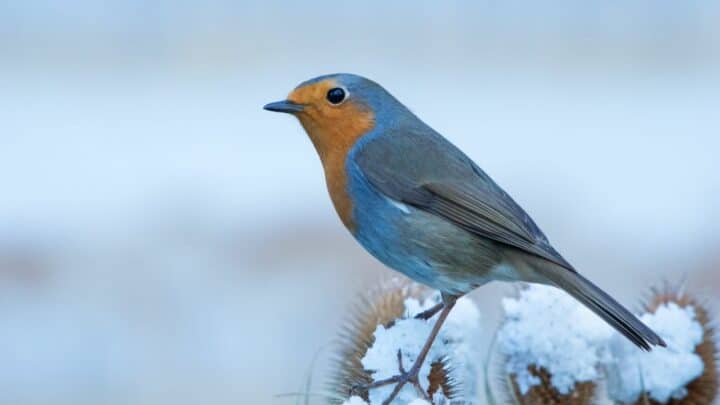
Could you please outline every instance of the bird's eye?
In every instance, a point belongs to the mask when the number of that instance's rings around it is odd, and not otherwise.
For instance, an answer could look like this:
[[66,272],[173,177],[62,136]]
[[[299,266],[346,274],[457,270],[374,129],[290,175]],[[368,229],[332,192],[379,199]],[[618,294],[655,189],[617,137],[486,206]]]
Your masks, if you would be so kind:
[[341,103],[345,100],[346,96],[346,91],[341,88],[333,88],[328,91],[328,92],[326,96],[327,100],[332,104],[336,105]]

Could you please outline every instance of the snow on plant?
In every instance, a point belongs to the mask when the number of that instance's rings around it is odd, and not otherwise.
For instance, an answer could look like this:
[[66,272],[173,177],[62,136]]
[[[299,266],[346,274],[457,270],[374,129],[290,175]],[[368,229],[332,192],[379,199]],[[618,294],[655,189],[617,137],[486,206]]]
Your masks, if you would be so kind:
[[627,403],[636,401],[646,391],[653,400],[664,403],[671,399],[683,399],[687,394],[686,385],[703,373],[703,361],[695,352],[696,347],[702,340],[704,330],[696,318],[694,307],[681,308],[676,303],[669,303],[659,307],[653,314],[647,313],[640,317],[641,321],[657,332],[667,342],[668,348],[657,347],[649,352],[640,351],[620,336],[615,334],[611,344],[614,360],[609,366],[609,395],[615,400]]
[[[392,281],[367,296],[354,316],[347,325],[341,337],[343,345],[338,357],[336,376],[330,381],[334,392],[345,398],[355,394],[346,403],[354,405],[359,400],[374,404],[383,402],[394,388],[394,384],[368,390],[362,388],[372,382],[397,375],[399,371],[399,358],[406,370],[413,365],[438,316],[425,320],[413,317],[440,302],[440,297],[417,285]],[[476,398],[475,382],[478,372],[476,359],[481,358],[479,311],[473,302],[466,298],[460,298],[452,310],[422,367],[419,378],[421,392],[411,384],[407,383],[393,403],[418,405],[430,403],[425,399],[431,399],[434,405],[449,403],[449,399],[459,398],[469,405],[473,402],[464,398]]]
[[[367,402],[360,397],[356,396],[353,396],[343,403],[343,405],[369,405]],[[431,403],[423,399],[415,399],[408,403],[408,405],[432,405]]]
[[678,405],[705,404],[712,404],[717,394],[719,384],[717,367],[718,361],[717,343],[708,308],[691,296],[683,292],[681,288],[665,285],[664,289],[653,289],[651,297],[645,306],[647,312],[640,318],[660,333],[668,344],[668,349],[659,349],[650,353],[636,353],[614,338],[611,346],[615,355],[615,362],[608,365],[608,388],[610,397],[621,402],[633,402],[637,404],[654,403],[670,403]]
[[606,355],[605,344],[613,332],[610,326],[563,291],[552,287],[540,285],[531,285],[519,291],[517,298],[504,298],[503,303],[505,321],[498,333],[497,341],[499,352],[506,357],[505,370],[511,377],[521,396],[527,395],[532,388],[541,385],[540,373],[544,372],[549,374],[552,387],[561,396],[570,394],[578,383],[595,381],[599,376],[598,365]]
[[406,313],[405,300],[411,297],[423,297],[429,295],[428,290],[416,284],[410,283],[397,278],[393,278],[382,283],[376,288],[361,297],[356,304],[349,317],[343,326],[339,337],[340,347],[335,360],[335,370],[330,379],[329,385],[336,398],[347,398],[349,394],[354,393],[363,398],[367,398],[367,391],[358,388],[373,382],[372,375],[362,366],[362,359],[374,341],[373,334],[378,325],[389,325]]
[[[713,403],[716,397],[720,383],[718,372],[718,348],[714,326],[714,322],[707,304],[699,301],[694,297],[684,292],[683,286],[672,286],[666,283],[663,288],[653,288],[651,297],[645,305],[647,313],[655,313],[660,307],[673,303],[683,308],[691,307],[694,311],[696,320],[702,325],[703,333],[702,341],[695,348],[695,353],[703,360],[703,373],[686,385],[687,395],[681,400],[672,400],[673,405],[684,405],[707,404]],[[647,391],[636,403],[647,403]]]
[[505,321],[498,333],[498,351],[505,356],[505,373],[509,375],[515,399],[521,403],[546,404],[562,403],[589,404],[598,394],[595,389],[602,378],[607,375],[607,394],[611,400],[620,403],[659,403],[696,404],[713,402],[718,388],[717,362],[717,348],[707,310],[693,299],[674,291],[654,292],[644,314],[640,316],[641,321],[657,332],[668,344],[668,348],[656,347],[648,353],[639,349],[579,303],[560,290],[548,286],[532,285],[520,291],[517,297],[504,299]]
[[[503,299],[504,320],[497,334],[497,350],[503,357],[503,374],[513,403],[546,405],[557,404],[586,405],[603,398],[619,403],[645,404],[649,403],[686,405],[712,403],[718,390],[717,345],[707,309],[691,297],[671,290],[654,291],[640,319],[664,339],[669,348],[655,347],[650,353],[640,350],[615,331],[601,319],[563,291],[550,286],[530,285],[518,292],[517,296]],[[413,316],[439,303],[440,297],[415,284],[395,283],[369,298],[345,333],[345,349],[340,353],[339,372],[334,382],[338,396],[347,405],[381,404],[394,388],[393,384],[364,391],[352,389],[399,374],[399,358],[406,370],[413,365],[437,317],[426,321]],[[480,400],[475,385],[484,357],[480,342],[480,313],[471,300],[461,297],[449,316],[421,369],[418,387],[406,384],[393,403],[418,405],[459,403],[470,404]],[[608,392],[599,392],[598,387],[606,387]]]
[[[462,398],[474,398],[472,381],[476,378],[475,360],[481,357],[478,346],[479,334],[479,311],[473,302],[466,298],[460,298],[457,302],[441,331],[420,371],[420,384],[425,391],[429,392],[431,368],[433,364],[446,361],[450,366],[450,380],[466,382],[463,386]],[[390,327],[379,325],[374,333],[375,342],[362,359],[363,367],[372,371],[373,380],[382,380],[398,374],[398,350],[404,367],[410,368],[417,358],[435,322],[434,317],[429,320],[415,319],[413,316],[439,303],[439,295],[435,295],[422,301],[409,297],[405,302],[407,317],[398,320]],[[368,396],[371,403],[380,403],[389,396],[394,388],[393,384],[372,389]],[[404,387],[396,398],[397,403],[408,403],[417,398],[418,394],[415,387],[409,384]],[[439,390],[434,392],[432,398],[434,403],[442,403],[448,399],[448,393]]]
[[365,400],[358,396],[352,396],[342,404],[345,405],[368,405],[368,404]]

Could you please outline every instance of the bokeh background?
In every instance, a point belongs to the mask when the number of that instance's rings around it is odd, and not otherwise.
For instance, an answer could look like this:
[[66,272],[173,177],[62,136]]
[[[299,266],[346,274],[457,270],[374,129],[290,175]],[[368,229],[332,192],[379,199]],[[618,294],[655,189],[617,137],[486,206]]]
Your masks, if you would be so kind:
[[[274,398],[276,394],[299,391],[311,369],[315,383],[322,380],[334,336],[354,298],[391,273],[365,254],[340,225],[327,198],[319,160],[295,119],[262,111],[262,104],[283,98],[300,80],[339,71],[363,74],[383,84],[422,118],[466,151],[531,214],[560,251],[585,274],[630,306],[653,284],[684,281],[689,288],[716,303],[720,290],[720,2],[712,1],[569,2],[492,1],[338,2],[75,0],[7,0],[0,3],[0,404],[271,404],[295,403],[296,398]],[[472,294],[481,305],[489,336],[497,325],[500,299],[511,287],[493,283]]]

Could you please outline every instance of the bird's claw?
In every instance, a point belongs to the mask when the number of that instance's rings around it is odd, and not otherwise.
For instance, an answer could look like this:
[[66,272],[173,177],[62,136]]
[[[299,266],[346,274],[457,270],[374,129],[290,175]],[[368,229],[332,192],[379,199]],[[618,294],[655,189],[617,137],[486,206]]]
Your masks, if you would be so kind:
[[424,399],[429,400],[428,395],[419,383],[419,372],[421,364],[417,361],[409,371],[405,370],[403,363],[401,350],[397,351],[398,366],[400,374],[394,376],[386,379],[375,381],[369,384],[362,384],[354,386],[351,390],[350,395],[359,395],[363,393],[367,393],[372,389],[392,384],[396,384],[391,394],[383,403],[383,405],[390,404],[399,393],[404,386],[409,383],[414,387],[420,396]]

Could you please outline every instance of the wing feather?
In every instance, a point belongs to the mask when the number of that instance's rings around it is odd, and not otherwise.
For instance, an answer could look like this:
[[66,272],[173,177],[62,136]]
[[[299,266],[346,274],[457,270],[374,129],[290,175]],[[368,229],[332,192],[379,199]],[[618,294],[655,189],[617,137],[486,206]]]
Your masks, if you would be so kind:
[[551,246],[545,236],[526,213],[488,176],[457,148],[435,132],[432,137],[418,136],[411,130],[387,136],[378,137],[364,145],[354,158],[359,169],[374,188],[388,197],[439,216],[474,234],[527,252],[574,271],[573,267]]

